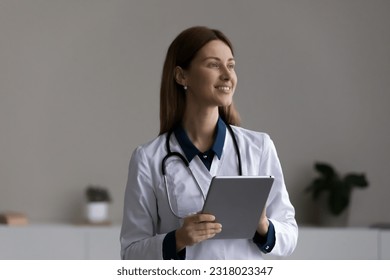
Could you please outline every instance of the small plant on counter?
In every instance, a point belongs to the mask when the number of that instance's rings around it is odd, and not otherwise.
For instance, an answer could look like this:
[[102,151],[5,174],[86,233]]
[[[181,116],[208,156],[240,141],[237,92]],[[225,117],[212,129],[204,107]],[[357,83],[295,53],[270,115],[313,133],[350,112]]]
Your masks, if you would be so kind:
[[86,189],[86,193],[87,201],[90,202],[111,202],[111,198],[108,189],[104,187],[93,185],[88,185]]
[[86,219],[89,224],[109,224],[109,203],[111,202],[111,198],[108,189],[104,187],[95,185],[88,185],[85,192],[87,201],[86,206]]
[[327,207],[330,213],[334,216],[340,215],[350,204],[350,199],[353,188],[365,188],[369,185],[364,173],[349,173],[342,177],[338,174],[332,166],[326,163],[315,163],[314,167],[319,174],[319,177],[315,178],[305,190],[307,192],[312,194],[313,199],[317,200],[323,192],[327,194]]

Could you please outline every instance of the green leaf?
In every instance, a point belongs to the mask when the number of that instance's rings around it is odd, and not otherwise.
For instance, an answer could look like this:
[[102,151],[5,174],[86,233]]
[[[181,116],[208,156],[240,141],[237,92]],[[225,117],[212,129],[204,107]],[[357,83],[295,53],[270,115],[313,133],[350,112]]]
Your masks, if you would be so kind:
[[323,178],[327,178],[329,179],[338,175],[336,173],[334,170],[329,164],[317,162],[316,164],[315,162],[315,169],[325,177]]
[[344,181],[345,183],[351,187],[355,187],[354,186],[362,188],[366,188],[368,185],[368,183],[364,174],[349,174],[345,176]]
[[305,191],[312,194],[313,199],[317,199],[322,193],[327,193],[327,200],[328,208],[332,214],[336,216],[341,214],[348,207],[350,202],[350,198],[353,187],[357,187],[364,188],[368,186],[368,183],[364,174],[360,174],[352,173],[346,175],[342,180],[338,173],[334,170],[332,166],[326,163],[320,162],[316,162],[314,166],[316,170],[320,173],[320,176],[314,179],[313,180],[310,185],[306,187]]
[[100,202],[104,201],[109,202],[111,201],[111,198],[109,192],[106,188],[98,186],[90,185],[86,187],[86,196],[88,201],[91,202]]
[[321,193],[329,189],[329,184],[327,184],[327,181],[322,178],[318,178],[314,180],[313,181],[305,190],[307,192],[312,192],[312,197],[315,199],[317,199]]
[[328,203],[330,212],[334,215],[336,216],[341,214],[348,206],[350,201],[350,195],[349,188],[345,186],[344,187],[340,185],[337,189],[337,191],[330,192],[329,197]]

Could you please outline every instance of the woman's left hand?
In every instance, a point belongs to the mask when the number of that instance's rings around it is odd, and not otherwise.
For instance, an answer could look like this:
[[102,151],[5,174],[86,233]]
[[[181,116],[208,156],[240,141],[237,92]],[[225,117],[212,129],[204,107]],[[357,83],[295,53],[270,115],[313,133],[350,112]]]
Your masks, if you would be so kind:
[[268,232],[269,224],[268,217],[267,219],[266,212],[266,208],[264,208],[261,215],[257,228],[257,232],[262,236],[266,236]]

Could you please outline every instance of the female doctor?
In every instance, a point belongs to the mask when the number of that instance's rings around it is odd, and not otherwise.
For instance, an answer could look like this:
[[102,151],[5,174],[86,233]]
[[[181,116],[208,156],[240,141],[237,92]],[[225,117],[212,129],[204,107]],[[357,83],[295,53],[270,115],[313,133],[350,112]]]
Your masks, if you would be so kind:
[[[233,105],[233,96],[237,83],[232,44],[222,32],[204,27],[192,27],[179,34],[169,47],[163,69],[160,96],[160,133],[157,138],[135,149],[130,160],[128,178],[125,194],[123,221],[120,238],[122,259],[262,259],[264,254],[269,253],[279,256],[287,256],[294,251],[297,241],[298,231],[295,219],[295,210],[290,202],[284,181],[281,166],[273,142],[267,134],[248,130],[238,127],[239,117]],[[252,239],[209,239],[223,231],[223,227],[212,214],[198,214],[204,203],[212,177],[217,175],[273,175],[275,179],[266,207],[263,211],[256,230]]]

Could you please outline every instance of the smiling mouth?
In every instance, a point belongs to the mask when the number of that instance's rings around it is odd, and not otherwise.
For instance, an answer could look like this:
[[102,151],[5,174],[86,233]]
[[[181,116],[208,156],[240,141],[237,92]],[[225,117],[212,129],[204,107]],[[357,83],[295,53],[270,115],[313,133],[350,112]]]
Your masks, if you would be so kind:
[[231,87],[227,86],[217,86],[216,89],[220,90],[218,91],[229,92],[231,89]]

